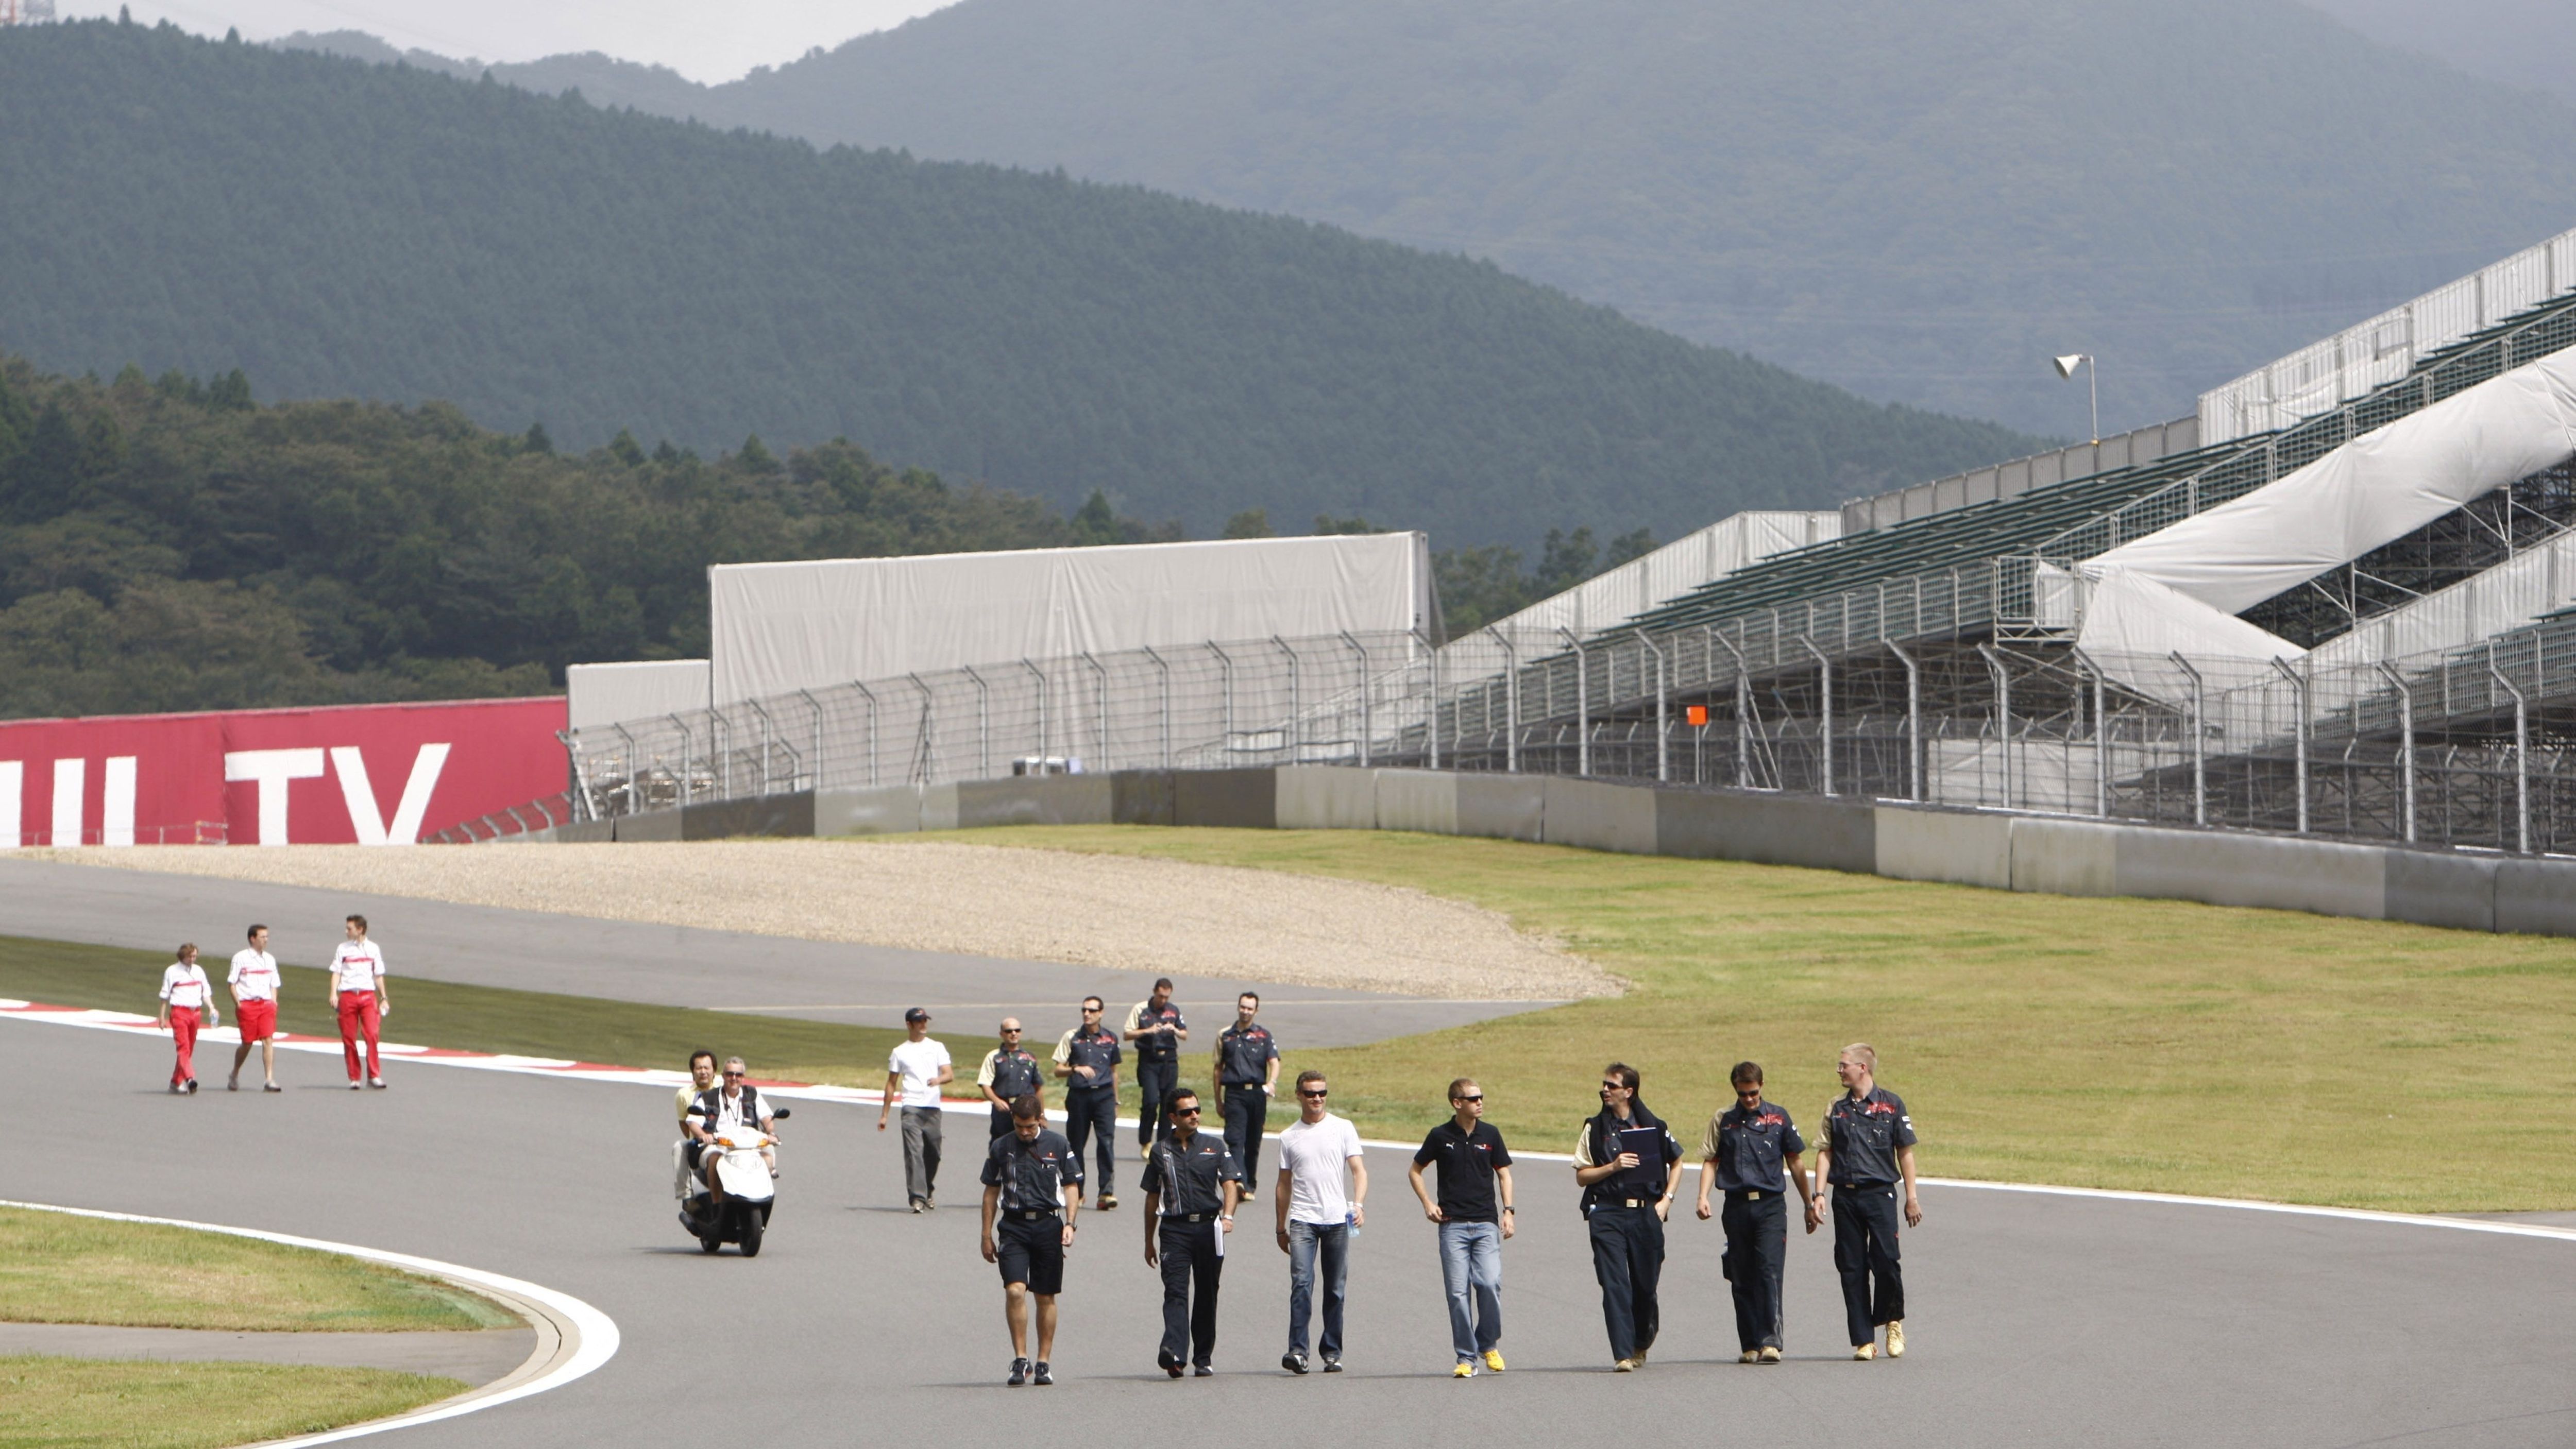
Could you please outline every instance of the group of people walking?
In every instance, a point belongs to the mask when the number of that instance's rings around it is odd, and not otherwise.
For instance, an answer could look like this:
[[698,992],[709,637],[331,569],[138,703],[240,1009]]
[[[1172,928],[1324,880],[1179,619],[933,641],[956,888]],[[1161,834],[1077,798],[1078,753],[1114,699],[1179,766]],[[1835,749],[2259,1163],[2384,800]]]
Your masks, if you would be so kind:
[[[1282,1066],[1278,1045],[1247,992],[1212,1054],[1207,1094],[1178,1080],[1188,1025],[1163,979],[1111,1029],[1100,997],[1087,998],[1046,1065],[1023,1047],[1020,1022],[1006,1018],[975,1079],[992,1112],[982,1174],[981,1254],[1002,1272],[1013,1355],[1008,1384],[1051,1384],[1058,1299],[1083,1208],[1115,1209],[1117,1070],[1132,1053],[1139,1084],[1143,1256],[1165,1287],[1157,1366],[1171,1378],[1212,1375],[1220,1284],[1238,1213],[1259,1195],[1261,1139]],[[1697,1217],[1721,1221],[1741,1363],[1782,1361],[1782,1294],[1791,1194],[1810,1235],[1830,1219],[1854,1359],[1905,1353],[1900,1229],[1920,1224],[1912,1122],[1902,1100],[1876,1083],[1875,1050],[1855,1042],[1836,1058],[1843,1092],[1828,1106],[1810,1172],[1807,1141],[1784,1110],[1765,1099],[1762,1067],[1742,1061],[1730,1073],[1735,1100],[1712,1116],[1701,1137]],[[1572,1153],[1614,1371],[1643,1369],[1657,1339],[1665,1233],[1687,1159],[1671,1128],[1640,1101],[1637,1069],[1615,1062],[1602,1072],[1599,1110],[1578,1130]],[[1348,1257],[1366,1222],[1367,1167],[1356,1128],[1331,1110],[1327,1074],[1309,1069],[1292,1077],[1298,1117],[1280,1132],[1271,1226],[1290,1269],[1286,1372],[1342,1372]],[[1457,1378],[1502,1372],[1501,1254],[1517,1230],[1511,1155],[1472,1077],[1448,1083],[1448,1113],[1414,1152],[1407,1181],[1437,1237]],[[929,1012],[914,1007],[890,1060],[880,1131],[900,1109],[908,1194],[914,1212],[933,1211],[941,1141],[939,1087],[955,1079],[946,1048],[928,1036]],[[1050,1078],[1064,1087],[1065,1131],[1047,1125],[1044,1089]],[[1210,1101],[1223,1113],[1221,1127],[1204,1123]]]
[[[379,1027],[390,1008],[383,951],[369,938],[366,918],[352,913],[344,919],[344,939],[337,944],[329,970],[331,991],[342,1040],[350,1090],[360,1089],[363,1045],[363,1086],[386,1088],[379,1055]],[[247,945],[233,955],[225,982],[234,1002],[238,1041],[226,1090],[239,1090],[241,1072],[254,1045],[261,1051],[264,1092],[282,1092],[275,1073],[276,1014],[283,981],[265,924],[251,924],[246,933]],[[155,1026],[172,1034],[176,1058],[167,1090],[177,1096],[198,1091],[194,1053],[200,1031],[221,1025],[211,979],[199,962],[199,946],[183,942],[163,974]]]

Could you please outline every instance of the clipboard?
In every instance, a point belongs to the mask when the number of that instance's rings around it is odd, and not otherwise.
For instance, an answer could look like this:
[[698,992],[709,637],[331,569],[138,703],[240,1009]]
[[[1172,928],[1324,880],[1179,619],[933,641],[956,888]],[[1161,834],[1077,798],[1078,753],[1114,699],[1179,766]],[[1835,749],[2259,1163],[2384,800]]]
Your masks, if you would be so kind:
[[1614,1175],[1614,1182],[1630,1196],[1661,1196],[1665,1179],[1664,1141],[1665,1133],[1661,1127],[1640,1127],[1621,1128],[1613,1134],[1612,1154],[1635,1153],[1639,1160],[1637,1168]]

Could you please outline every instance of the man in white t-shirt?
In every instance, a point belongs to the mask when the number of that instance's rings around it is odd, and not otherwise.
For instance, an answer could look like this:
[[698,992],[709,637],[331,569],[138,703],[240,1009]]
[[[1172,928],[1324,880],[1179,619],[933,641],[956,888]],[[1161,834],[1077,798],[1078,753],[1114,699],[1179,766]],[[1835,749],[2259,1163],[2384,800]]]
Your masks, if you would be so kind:
[[935,1209],[935,1178],[941,1154],[941,1087],[955,1079],[948,1048],[928,1036],[930,1013],[916,1006],[905,1013],[907,1040],[892,1048],[877,1130],[885,1131],[889,1114],[900,1105],[908,1200],[913,1213]]
[[239,1042],[226,1089],[237,1091],[239,1074],[255,1042],[261,1048],[265,1080],[263,1091],[273,1093],[282,1091],[274,1076],[274,1047],[276,1004],[282,980],[275,957],[268,951],[269,929],[256,923],[247,930],[248,947],[233,956],[227,981],[235,1002]]
[[345,940],[337,946],[331,968],[332,988],[351,1090],[361,1087],[359,1040],[364,1040],[365,1085],[379,1089],[386,1087],[379,1058],[379,1022],[390,1013],[390,1000],[385,988],[386,966],[382,950],[368,938],[368,923],[363,915],[352,914],[345,918]]
[[174,963],[166,967],[159,992],[160,1006],[156,1025],[173,1034],[176,1058],[168,1090],[173,1094],[192,1094],[198,1090],[191,1057],[200,1028],[219,1024],[219,1016],[213,1004],[210,981],[197,961],[198,949],[192,942],[179,946]]
[[1324,1073],[1311,1069],[1300,1072],[1294,1084],[1301,1116],[1279,1134],[1279,1168],[1276,1191],[1277,1239],[1281,1250],[1291,1256],[1290,1333],[1282,1367],[1301,1375],[1308,1371],[1309,1325],[1320,1255],[1323,1299],[1320,1351],[1324,1373],[1341,1372],[1346,1269],[1351,1236],[1363,1226],[1367,1178],[1360,1140],[1350,1121],[1327,1112],[1328,1085]]

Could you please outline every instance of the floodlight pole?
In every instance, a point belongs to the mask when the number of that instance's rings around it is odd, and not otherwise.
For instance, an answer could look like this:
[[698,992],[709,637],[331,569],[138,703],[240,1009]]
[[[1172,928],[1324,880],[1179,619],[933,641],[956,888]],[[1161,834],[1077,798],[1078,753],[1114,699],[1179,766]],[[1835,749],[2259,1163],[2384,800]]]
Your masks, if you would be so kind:
[[2397,697],[2401,738],[2398,757],[2400,774],[2402,831],[2404,840],[2411,844],[2418,841],[2414,728],[2411,691],[2399,670],[2386,661],[2378,661],[2375,667],[2391,685]]
[[2276,656],[2270,663],[2292,687],[2295,716],[2294,751],[2294,778],[2298,793],[2296,827],[2298,833],[2307,834],[2310,828],[2308,786],[2309,772],[2308,749],[2307,682],[2285,660]]
[[2071,380],[2074,369],[2080,365],[2087,372],[2091,409],[2091,441],[2097,447],[2101,440],[2098,404],[2098,366],[2094,357],[2088,353],[2056,356],[2053,361],[2062,378]]
[[1588,658],[1582,643],[1569,629],[1560,625],[1555,630],[1566,642],[1577,659],[1578,750],[1578,775],[1588,777],[1591,773],[1591,741],[1588,706]]

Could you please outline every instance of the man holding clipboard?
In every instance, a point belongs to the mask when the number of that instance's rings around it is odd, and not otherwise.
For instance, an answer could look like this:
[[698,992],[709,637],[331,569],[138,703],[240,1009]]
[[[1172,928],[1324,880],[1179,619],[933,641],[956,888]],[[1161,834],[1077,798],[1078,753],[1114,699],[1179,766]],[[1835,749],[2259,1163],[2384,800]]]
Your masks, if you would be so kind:
[[1575,1168],[1603,1299],[1604,1316],[1616,1372],[1642,1368],[1659,1328],[1657,1285],[1665,1253],[1664,1227],[1682,1168],[1680,1148],[1667,1127],[1636,1099],[1640,1078],[1635,1068],[1615,1062],[1603,1070],[1600,1089],[1603,1110],[1586,1122],[1576,1145]]

